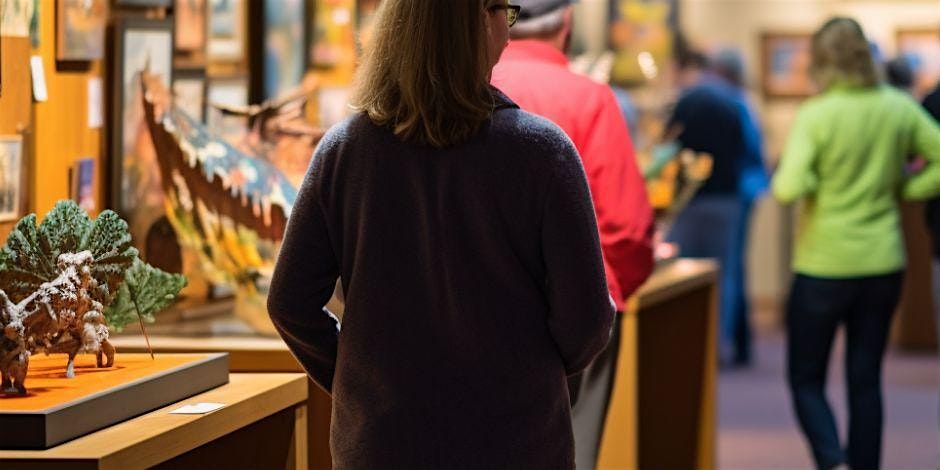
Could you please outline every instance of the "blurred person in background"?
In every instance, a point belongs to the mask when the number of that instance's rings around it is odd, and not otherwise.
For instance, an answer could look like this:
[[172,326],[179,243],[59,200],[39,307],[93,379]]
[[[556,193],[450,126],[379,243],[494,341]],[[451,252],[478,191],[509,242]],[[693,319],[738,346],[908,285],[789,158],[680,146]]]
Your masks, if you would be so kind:
[[[907,94],[881,84],[864,34],[858,23],[848,18],[832,18],[812,36],[812,76],[822,93],[801,105],[772,184],[774,194],[783,204],[803,200],[795,243],[793,269],[795,273],[787,305],[787,375],[795,411],[818,468],[824,469],[844,465],[860,470],[880,467],[883,421],[881,370],[892,314],[897,306],[906,262],[900,222],[899,199],[923,199],[940,194],[940,128]],[[849,409],[848,446],[841,446],[833,413],[825,396],[826,373],[833,339],[839,326],[844,324],[846,341],[845,355]],[[907,157],[912,154],[923,155],[929,163],[914,175],[905,173]]]
[[729,48],[718,50],[712,60],[711,70],[729,85],[731,94],[738,101],[744,141],[743,155],[736,160],[737,167],[738,195],[741,213],[729,256],[730,286],[726,291],[730,297],[728,309],[729,318],[724,324],[725,334],[732,339],[734,346],[733,364],[746,365],[752,361],[750,313],[747,285],[746,264],[751,216],[755,203],[769,189],[769,180],[764,157],[764,141],[759,117],[748,97],[745,82],[745,65],[740,51]]
[[[580,154],[587,174],[596,213],[609,290],[620,312],[627,298],[645,281],[652,269],[652,242],[653,220],[644,182],[639,172],[628,130],[610,87],[569,71],[566,55],[571,38],[572,18],[571,0],[517,0],[522,8],[518,22],[511,30],[511,40],[493,72],[492,83],[503,91],[523,109],[551,120],[568,134]],[[578,468],[594,469],[607,411],[619,347],[620,321],[618,315],[608,347],[581,376],[573,377],[570,382],[574,404],[572,410]]]
[[678,48],[679,84],[683,90],[667,125],[668,132],[676,134],[681,147],[710,155],[713,161],[712,172],[677,218],[666,240],[679,244],[680,255],[684,257],[717,259],[721,267],[719,315],[719,359],[723,365],[749,365],[751,356],[744,273],[748,219],[752,202],[767,184],[759,176],[763,170],[761,151],[762,144],[757,119],[747,107],[743,93],[732,84],[742,82],[740,69],[744,66],[733,62],[738,59],[723,58],[722,72],[725,78],[711,70],[708,56],[684,46]]
[[[276,328],[311,378],[332,396],[331,447],[334,469],[574,468],[574,445],[567,377],[582,371],[606,345],[615,313],[605,280],[603,259],[586,176],[577,151],[561,130],[549,121],[523,111],[489,83],[491,71],[505,45],[518,8],[502,0],[385,0],[376,13],[374,35],[357,73],[353,103],[357,113],[331,129],[319,143],[289,220],[268,295],[269,314]],[[346,304],[341,326],[324,307],[339,276],[343,281]]]
[[914,83],[914,70],[909,59],[904,56],[899,56],[889,61],[884,64],[885,78],[888,84],[900,90],[910,94]]

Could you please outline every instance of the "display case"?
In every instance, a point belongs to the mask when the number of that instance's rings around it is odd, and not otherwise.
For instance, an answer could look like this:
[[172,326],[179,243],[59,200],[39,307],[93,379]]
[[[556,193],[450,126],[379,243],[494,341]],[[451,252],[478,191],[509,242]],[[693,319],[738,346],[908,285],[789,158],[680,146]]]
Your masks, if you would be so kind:
[[0,394],[0,449],[45,449],[146,412],[227,383],[228,379],[228,359],[225,353],[207,354],[162,354],[152,357],[146,354],[121,354],[112,367],[97,368],[93,354],[77,356],[74,378],[66,377],[67,356],[63,354],[32,357],[26,382],[30,388],[27,394]]

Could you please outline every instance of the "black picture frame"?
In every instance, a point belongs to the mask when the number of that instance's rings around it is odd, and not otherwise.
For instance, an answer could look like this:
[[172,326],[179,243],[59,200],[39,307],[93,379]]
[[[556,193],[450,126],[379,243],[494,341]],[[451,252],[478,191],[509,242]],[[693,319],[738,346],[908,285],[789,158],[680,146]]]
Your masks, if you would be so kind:
[[[205,69],[185,67],[181,68],[174,68],[172,90],[174,94],[174,100],[176,99],[178,90],[177,85],[181,82],[187,81],[192,82],[200,82],[201,91],[200,94],[201,103],[199,106],[200,110],[200,114],[196,116],[192,116],[202,123],[206,124],[208,113],[208,78]],[[182,107],[178,102],[176,107]]]
[[125,118],[128,97],[125,95],[128,78],[125,73],[126,58],[131,57],[137,59],[143,57],[150,61],[150,66],[155,67],[154,58],[143,51],[138,49],[128,50],[126,43],[129,35],[135,32],[153,32],[164,33],[169,41],[161,46],[161,51],[169,60],[158,70],[165,70],[167,75],[165,82],[168,89],[172,86],[173,74],[173,59],[174,23],[172,19],[150,19],[134,17],[122,17],[115,21],[113,31],[113,59],[112,64],[111,87],[114,91],[111,100],[111,114],[109,118],[112,131],[109,144],[111,165],[110,186],[111,193],[109,199],[112,209],[117,210],[124,218],[131,218],[132,214],[122,200],[125,196],[124,179],[124,167],[127,156],[124,148],[125,128],[130,125]]

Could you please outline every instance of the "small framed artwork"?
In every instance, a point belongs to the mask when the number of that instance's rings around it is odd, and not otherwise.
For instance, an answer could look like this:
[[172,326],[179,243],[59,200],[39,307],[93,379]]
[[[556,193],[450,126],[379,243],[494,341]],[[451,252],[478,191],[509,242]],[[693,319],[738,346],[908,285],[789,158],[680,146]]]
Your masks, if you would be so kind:
[[811,33],[764,33],[761,37],[762,79],[762,88],[765,96],[771,98],[800,98],[812,95],[816,90],[810,74],[811,54]]
[[56,10],[56,59],[60,61],[88,61],[102,59],[104,52],[106,23],[108,15],[107,0],[59,0]]
[[23,138],[19,135],[0,136],[0,222],[7,222],[17,220],[20,216],[21,195],[22,191],[23,155]]
[[244,0],[208,0],[208,35],[207,54],[210,61],[221,62],[243,62],[246,58],[246,22],[245,17],[246,5]]
[[94,158],[83,158],[76,161],[71,171],[71,187],[70,196],[73,200],[77,201],[80,207],[90,212],[96,210],[95,185],[95,169],[96,167]]
[[213,77],[208,82],[207,96],[209,107],[207,113],[207,125],[209,129],[221,135],[231,141],[238,140],[247,132],[247,118],[240,116],[225,115],[212,105],[218,105],[237,108],[247,106],[249,102],[249,78],[244,76],[234,76],[232,77]]
[[204,63],[206,48],[208,19],[207,18],[207,0],[175,0],[174,5],[175,37],[175,45],[177,53],[184,57],[188,63]]
[[197,121],[202,122],[206,122],[206,96],[207,92],[206,81],[206,75],[204,69],[178,69],[174,71],[174,78],[172,87],[174,98],[174,103],[176,107]]
[[262,14],[263,20],[264,47],[263,52],[263,99],[274,99],[298,87],[302,82],[306,69],[306,52],[304,47],[307,27],[305,14],[306,2],[302,0],[281,0],[277,2],[265,2]]
[[114,27],[114,55],[113,82],[114,96],[112,100],[110,157],[112,178],[110,182],[111,206],[128,221],[134,240],[143,240],[149,228],[155,220],[164,215],[163,192],[156,152],[149,131],[148,119],[153,117],[147,115],[144,100],[143,85],[170,92],[173,78],[173,22],[169,19],[151,19],[124,17],[117,20]]
[[30,26],[33,18],[36,5],[33,0],[2,0],[2,15],[0,15],[0,28],[3,36],[22,37],[30,37]]
[[896,31],[897,54],[906,57],[914,64],[915,74],[915,81],[913,88],[916,96],[922,96],[930,92],[940,81],[940,28],[903,29]]

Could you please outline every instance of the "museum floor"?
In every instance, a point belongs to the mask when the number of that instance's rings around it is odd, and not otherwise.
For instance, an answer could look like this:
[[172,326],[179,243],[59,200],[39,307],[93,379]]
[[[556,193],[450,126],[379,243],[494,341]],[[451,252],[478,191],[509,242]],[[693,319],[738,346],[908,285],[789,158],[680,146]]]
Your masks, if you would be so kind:
[[[719,411],[718,463],[720,469],[790,469],[811,468],[811,461],[792,414],[784,379],[784,339],[782,333],[766,333],[759,336],[756,345],[756,364],[749,370],[722,370],[719,376]],[[938,401],[940,397],[940,359],[934,355],[911,355],[891,351],[887,358],[885,380],[886,406],[883,468],[907,470],[940,468],[940,422],[938,418]],[[841,433],[845,434],[845,391],[842,380],[843,369],[840,362],[834,362],[830,370],[829,398],[836,410]],[[836,347],[834,357],[842,358],[841,341]]]

